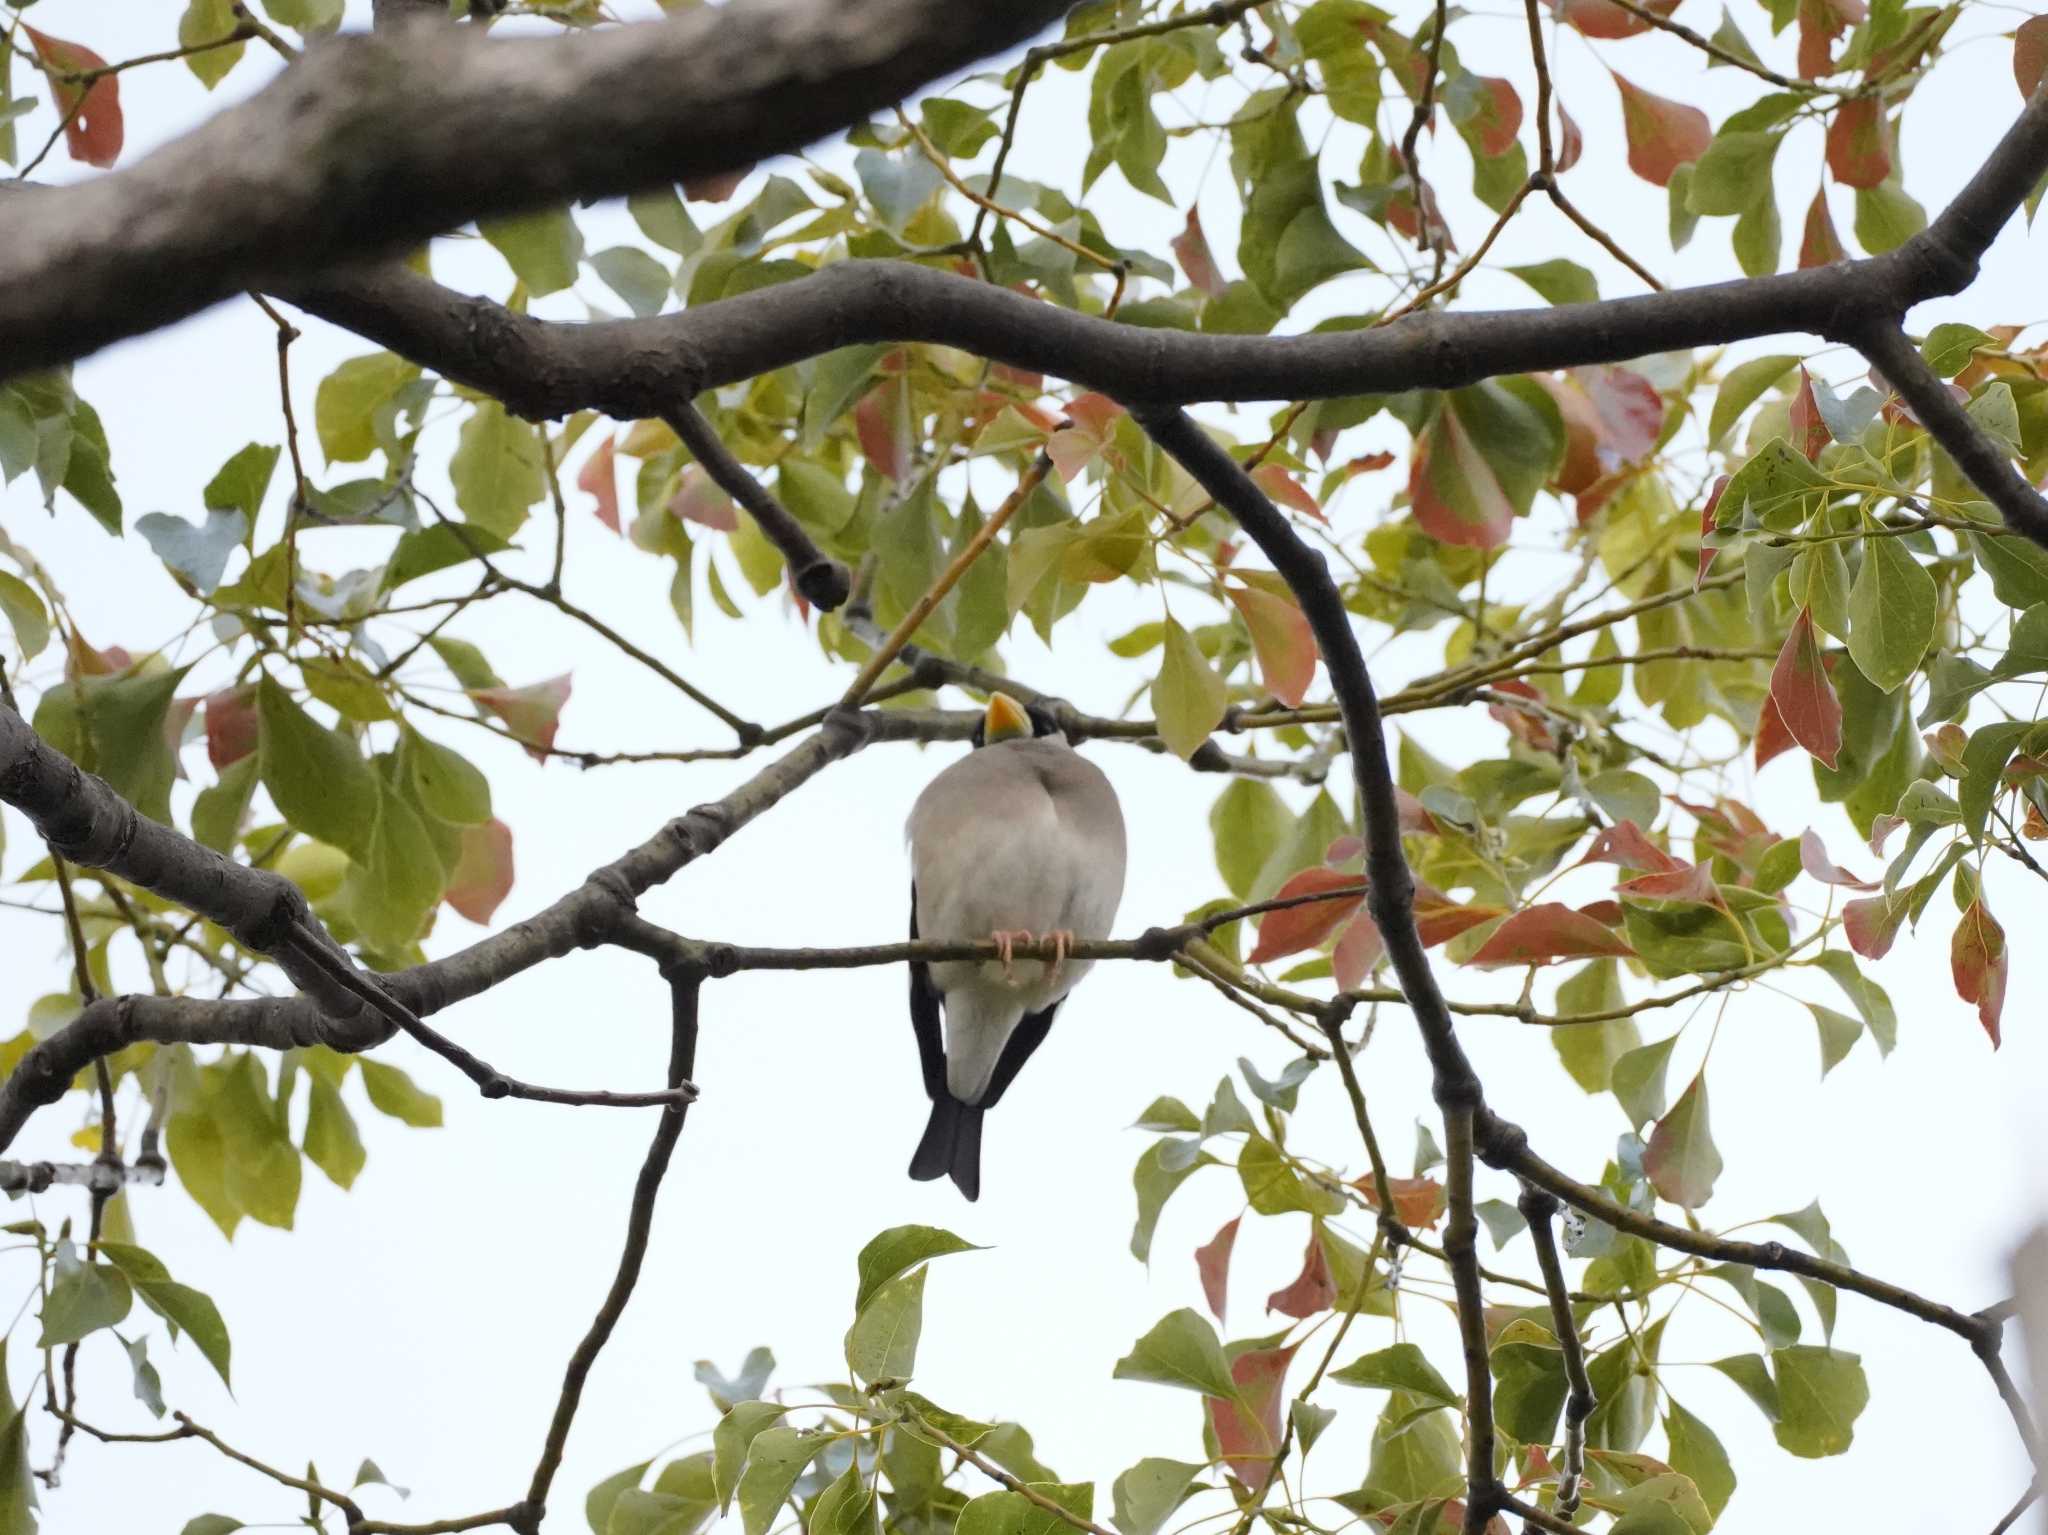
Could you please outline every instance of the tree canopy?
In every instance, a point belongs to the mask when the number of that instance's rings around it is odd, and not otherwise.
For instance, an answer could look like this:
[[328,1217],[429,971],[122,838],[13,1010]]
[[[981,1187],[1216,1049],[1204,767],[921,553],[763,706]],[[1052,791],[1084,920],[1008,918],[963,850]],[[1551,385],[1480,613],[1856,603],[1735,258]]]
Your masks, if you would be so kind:
[[[1791,998],[1826,1074],[1855,1051],[1889,1055],[1902,1020],[1872,970],[1896,945],[1952,981],[1944,1028],[1958,1052],[2027,1026],[2039,983],[2009,934],[2048,841],[2048,342],[1971,285],[1994,241],[2025,241],[2048,176],[2048,21],[1976,3],[1735,0],[1707,33],[1677,0],[1528,0],[1510,15],[1362,0],[760,1],[619,18],[595,2],[191,0],[175,24],[0,0],[0,796],[8,899],[66,955],[0,1054],[0,1152],[40,1114],[75,1124],[75,1159],[0,1162],[0,1188],[42,1197],[8,1230],[35,1262],[0,1366],[0,1535],[59,1524],[71,1441],[196,1438],[251,1470],[241,1513],[175,1507],[187,1535],[225,1535],[285,1504],[346,1535],[1706,1530],[1740,1504],[1732,1434],[1667,1366],[1666,1326],[1706,1307],[1733,1314],[1746,1346],[1708,1361],[1796,1458],[1850,1453],[1872,1387],[1853,1339],[1865,1303],[1892,1308],[1979,1360],[2032,1453],[2028,1404],[2005,1362],[2019,1303],[1856,1267],[1819,1202],[1788,1212],[1729,1207],[1708,1087],[1715,1032],[1734,998]],[[1116,1378],[1195,1395],[1201,1426],[1169,1456],[1070,1482],[1041,1462],[1030,1431],[941,1404],[919,1377],[926,1284],[943,1287],[975,1231],[897,1224],[857,1251],[816,1255],[854,1274],[843,1378],[786,1390],[760,1348],[709,1393],[709,1446],[671,1447],[589,1489],[556,1485],[588,1377],[631,1302],[665,1178],[687,1156],[700,1027],[738,972],[895,967],[991,944],[746,945],[716,927],[724,847],[839,763],[895,743],[963,743],[1000,686],[1098,754],[1149,750],[1212,784],[1208,886],[1075,953],[1151,967],[1163,1008],[1232,1007],[1264,1058],[1218,1061],[1205,1100],[1129,1084],[1141,1135],[1129,1252],[1074,1251],[1063,1262],[1192,1265],[1206,1308],[1163,1316],[1077,1392]],[[345,1189],[457,1090],[652,1122],[609,1289],[563,1369],[531,1467],[511,1454],[501,1505],[388,1516],[378,1464],[274,1466],[187,1414],[175,1388],[195,1356],[227,1383],[234,1320],[196,1282],[217,1256],[141,1245],[133,1210],[187,1197],[231,1240],[246,1223],[289,1229],[310,1171]],[[274,326],[278,409],[203,483],[169,485],[123,455],[73,364],[225,300]],[[659,1083],[520,1080],[464,1005],[579,950],[667,990],[669,1067]],[[514,888],[515,855],[543,830],[500,815],[506,775],[742,763],[736,786],[555,889]],[[189,621],[177,634],[86,633],[51,564],[52,524],[93,523],[158,560]],[[509,625],[557,625],[609,651],[677,725],[657,746],[608,742],[581,728],[571,675],[505,668]],[[1491,1102],[1475,1028],[1541,1031],[1557,1084],[1619,1140],[1605,1164],[1568,1166]],[[1977,87],[1973,161],[1944,205],[1909,190],[1901,132],[1942,72]],[[815,695],[803,713],[707,686],[695,647],[799,629],[815,649]],[[143,156],[127,152],[123,88],[178,71],[244,98]],[[672,616],[658,645],[617,593],[578,583],[593,540],[615,540],[660,571]],[[1253,1322],[1231,1281],[1241,1231],[1283,1229],[1303,1255]],[[1155,1247],[1167,1204],[1198,1176],[1243,1200],[1208,1241]],[[1374,1034],[1413,1031],[1434,1101],[1382,1101]],[[120,1348],[134,1403],[83,1397],[79,1351]],[[1085,657],[1085,693],[1012,669],[1024,645]],[[660,885],[696,887],[707,928],[687,933],[638,904]],[[354,352],[317,377],[300,365],[305,329],[345,330]],[[1313,1451],[1338,1415],[1370,1420],[1364,1463]],[[1302,1133],[1305,1094],[1346,1106],[1341,1139]],[[1447,761],[1411,725],[1465,719],[1469,753]],[[422,1081],[379,1054],[403,1034],[441,1059]],[[1414,1313],[1442,1304],[1456,1350],[1425,1348]],[[1721,1125],[1752,1084],[1717,1073]]]

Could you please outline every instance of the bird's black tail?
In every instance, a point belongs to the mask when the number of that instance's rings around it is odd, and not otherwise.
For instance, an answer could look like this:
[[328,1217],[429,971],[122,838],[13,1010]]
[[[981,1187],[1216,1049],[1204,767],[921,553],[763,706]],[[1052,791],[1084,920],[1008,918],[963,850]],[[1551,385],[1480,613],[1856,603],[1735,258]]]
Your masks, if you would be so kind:
[[980,1189],[980,1157],[984,1108],[963,1103],[943,1091],[934,1101],[924,1134],[913,1157],[909,1172],[913,1180],[930,1181],[949,1175],[966,1199],[977,1201]]

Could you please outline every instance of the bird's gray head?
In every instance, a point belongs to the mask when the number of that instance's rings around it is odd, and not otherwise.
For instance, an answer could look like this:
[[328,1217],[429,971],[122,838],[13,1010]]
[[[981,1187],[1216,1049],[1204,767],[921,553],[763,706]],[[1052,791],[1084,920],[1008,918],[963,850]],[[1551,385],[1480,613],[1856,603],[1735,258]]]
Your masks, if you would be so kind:
[[1008,741],[1051,737],[1064,744],[1065,738],[1051,711],[1041,704],[1024,705],[1003,691],[992,693],[982,720],[977,723],[972,739],[973,746],[978,748]]

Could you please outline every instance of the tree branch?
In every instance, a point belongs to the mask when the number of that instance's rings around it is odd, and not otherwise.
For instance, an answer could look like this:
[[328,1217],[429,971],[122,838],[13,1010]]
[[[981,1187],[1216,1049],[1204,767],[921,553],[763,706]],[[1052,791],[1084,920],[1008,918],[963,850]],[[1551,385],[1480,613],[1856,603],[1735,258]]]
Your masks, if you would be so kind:
[[271,287],[321,264],[393,255],[469,220],[730,172],[840,130],[985,57],[1024,42],[1063,13],[1070,0],[1031,0],[964,8],[937,0],[753,0],[744,6],[688,8],[665,20],[554,39],[493,39],[472,28],[412,25],[317,44],[268,87],[131,167],[44,196],[34,219],[11,220],[0,248],[0,376],[66,362],[120,338],[157,328],[246,289]]
[[1564,1417],[1565,1432],[1556,1499],[1556,1513],[1569,1520],[1580,1502],[1580,1483],[1584,1473],[1586,1423],[1598,1402],[1587,1371],[1585,1353],[1562,1270],[1552,1222],[1560,1203],[1554,1195],[1525,1182],[1518,1203],[1532,1238],[1551,1307],[1554,1331],[1558,1338],[1569,1388]]

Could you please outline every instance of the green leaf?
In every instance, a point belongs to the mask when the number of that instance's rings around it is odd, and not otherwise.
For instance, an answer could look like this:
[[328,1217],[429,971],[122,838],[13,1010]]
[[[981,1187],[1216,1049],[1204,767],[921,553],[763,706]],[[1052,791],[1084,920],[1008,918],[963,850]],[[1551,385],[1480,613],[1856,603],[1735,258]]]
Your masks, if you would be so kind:
[[1724,1165],[1711,1136],[1706,1082],[1702,1071],[1687,1088],[1675,1106],[1658,1123],[1649,1140],[1643,1167],[1653,1186],[1661,1196],[1690,1210],[1705,1204]]
[[6,1384],[6,1340],[0,1337],[0,1398],[6,1398],[0,1405],[0,1460],[0,1530],[9,1535],[35,1535],[37,1522],[32,1512],[37,1503],[34,1481],[29,1464],[26,1404],[16,1409]]
[[1979,349],[1998,350],[1998,344],[1994,338],[1972,325],[1951,322],[1935,325],[1922,343],[1921,352],[1930,367],[1943,379],[1952,379],[1967,367],[1974,352]]
[[1505,268],[1509,273],[1519,278],[1549,303],[1557,305],[1597,302],[1599,295],[1597,283],[1592,273],[1579,264],[1563,258],[1554,258],[1545,262]]
[[261,778],[281,813],[294,828],[362,859],[370,856],[382,793],[378,778],[349,738],[324,728],[303,711],[279,685],[266,675],[258,683],[259,755]]
[[1903,538],[1875,537],[1865,539],[1862,563],[1849,597],[1849,652],[1867,679],[1885,693],[1893,692],[1913,674],[1934,638],[1937,621],[1937,595],[1934,580],[1904,547]]
[[855,1305],[856,1314],[860,1313],[883,1286],[908,1270],[935,1257],[982,1249],[943,1229],[918,1225],[906,1225],[885,1230],[865,1245],[858,1257],[858,1287]]
[[1561,1348],[1552,1332],[1526,1319],[1517,1319],[1504,1328],[1489,1353],[1495,1383],[1493,1401],[1496,1421],[1508,1435],[1525,1443],[1551,1444],[1569,1389]]
[[1205,743],[1225,712],[1229,690],[1223,678],[1214,671],[1189,633],[1177,621],[1166,620],[1161,665],[1150,694],[1161,737],[1177,755],[1187,760]]
[[253,528],[282,450],[277,446],[252,443],[235,452],[203,490],[203,504],[210,510],[233,510],[241,512]]
[[1296,816],[1269,782],[1251,777],[1233,777],[1209,813],[1217,866],[1231,895],[1241,902],[1247,901],[1261,868],[1295,823]]
[[203,524],[195,525],[165,513],[149,513],[135,521],[135,530],[147,541],[162,562],[203,596],[211,595],[218,587],[229,558],[248,533],[248,519],[239,511],[214,511]]
[[743,1401],[734,1404],[721,1419],[713,1433],[713,1484],[721,1511],[729,1508],[752,1444],[756,1438],[789,1410],[779,1404],[762,1401]]
[[849,1367],[863,1381],[903,1380],[912,1376],[922,1324],[922,1297],[928,1268],[917,1268],[913,1273],[885,1282],[865,1303],[845,1337],[845,1353]]
[[1204,1166],[1216,1164],[1216,1159],[1205,1152],[1197,1152],[1192,1159],[1170,1166],[1164,1161],[1166,1150],[1173,1142],[1161,1141],[1148,1148],[1140,1157],[1134,1169],[1133,1180],[1138,1202],[1138,1213],[1130,1244],[1132,1254],[1141,1262],[1149,1262],[1149,1251],[1158,1219],[1168,1198],[1194,1172]]
[[478,231],[504,257],[521,283],[536,298],[559,291],[574,284],[585,246],[568,208],[553,208],[503,219],[478,221]]
[[508,414],[496,401],[482,401],[462,426],[457,446],[447,465],[458,505],[469,523],[508,540],[524,522],[529,508],[547,494],[542,445],[533,426]]
[[415,1128],[439,1128],[443,1122],[442,1104],[438,1097],[419,1088],[402,1069],[365,1057],[358,1057],[358,1065],[366,1092],[373,1106],[386,1115]]
[[1261,1135],[1253,1134],[1239,1153],[1237,1169],[1249,1202],[1258,1213],[1271,1215],[1294,1211],[1304,1211],[1314,1214],[1330,1214],[1343,1207],[1340,1200],[1303,1180],[1288,1163],[1279,1149]]
[[1666,1101],[1665,1068],[1677,1040],[1675,1036],[1629,1051],[1615,1061],[1611,1076],[1611,1088],[1633,1127],[1639,1128],[1645,1123],[1662,1117]]
[[1851,1446],[1854,1423],[1869,1400],[1868,1384],[1858,1355],[1808,1344],[1776,1349],[1772,1356],[1781,1413],[1773,1429],[1780,1445],[1795,1456],[1814,1458],[1841,1454]]
[[1708,436],[1710,444],[1719,445],[1745,411],[1796,367],[1801,359],[1790,355],[1772,355],[1746,361],[1731,369],[1722,381],[1710,414]]
[[1688,196],[1690,210],[1705,216],[1740,215],[1769,197],[1772,181],[1772,166],[1784,134],[1768,132],[1731,132],[1722,131],[1695,164]]
[[345,361],[322,380],[315,395],[315,423],[324,456],[330,464],[366,460],[379,446],[374,424],[377,412],[406,385],[421,376],[419,367],[389,352],[379,352]]
[[1859,242],[1870,255],[1879,255],[1894,249],[1923,230],[1927,222],[1924,208],[1895,181],[1888,181],[1875,187],[1856,189],[1854,227]]
[[1674,1470],[1689,1478],[1695,1484],[1711,1519],[1718,1520],[1738,1482],[1723,1446],[1711,1427],[1673,1399],[1668,1399],[1664,1424],[1670,1448],[1668,1457]]
[[[195,50],[233,34],[237,25],[230,0],[190,0],[179,24],[178,39],[181,47]],[[234,67],[246,49],[246,40],[190,53],[185,58],[186,65],[210,92]]]
[[24,659],[33,659],[45,648],[51,632],[48,613],[39,595],[25,582],[7,572],[0,572],[0,613],[4,613],[12,628]]
[[493,817],[489,783],[484,774],[459,753],[413,731],[409,725],[402,730],[402,756],[421,807],[440,820],[459,825],[481,825]]
[[[1633,1017],[1618,1017],[1598,1022],[1552,1026],[1548,1033],[1562,1065],[1584,1093],[1595,1094],[1608,1090],[1617,1061],[1641,1045],[1640,1033]],[[1615,959],[1607,958],[1593,960],[1559,986],[1555,1006],[1560,1017],[1608,1011],[1625,1005]]]
[[367,945],[387,953],[401,951],[419,938],[445,887],[443,868],[424,821],[406,798],[379,779],[379,808],[368,845],[350,869],[342,891],[347,910]]
[[172,1280],[161,1262],[141,1247],[105,1240],[98,1249],[122,1271],[144,1303],[173,1325],[173,1333],[182,1328],[227,1385],[232,1385],[230,1369],[231,1345],[228,1331],[213,1301],[201,1292]]
[[1152,1382],[1196,1391],[1229,1400],[1238,1394],[1220,1343],[1210,1323],[1190,1307],[1170,1313],[1137,1341],[1130,1353],[1116,1363],[1112,1378]]
[[[981,1495],[969,1501],[959,1514],[954,1535],[1065,1535],[1073,1525],[1014,1491],[1005,1490]],[[1092,1514],[1093,1483],[1026,1482],[1034,1491],[1082,1520]]]
[[339,1187],[349,1189],[365,1163],[366,1156],[354,1118],[335,1086],[314,1075],[312,1079],[303,1143],[304,1154]]
[[1819,1031],[1822,1071],[1823,1078],[1843,1059],[1861,1035],[1864,1027],[1861,1021],[1814,1003],[1807,1003]]
[[611,248],[591,256],[591,265],[603,282],[626,303],[635,316],[645,318],[659,313],[671,291],[672,277],[667,267],[643,250],[629,246]]
[[1373,1433],[1370,1459],[1361,1493],[1381,1503],[1403,1503],[1460,1495],[1464,1487],[1461,1447],[1455,1417],[1444,1409],[1418,1411],[1419,1403],[1401,1392],[1391,1395]]
[[[181,1535],[230,1535],[247,1527],[240,1521],[221,1514],[204,1514],[191,1519],[182,1527]],[[0,1520],[0,1528],[11,1532],[17,1527]]]
[[1113,1522],[1122,1535],[1156,1535],[1185,1497],[1195,1478],[1203,1472],[1204,1466],[1148,1456],[1119,1475],[1113,1484]]
[[877,1510],[875,1498],[856,1458],[852,1459],[841,1474],[818,1497],[810,1512],[805,1528],[807,1535],[870,1535],[877,1527]]
[[1453,1407],[1462,1403],[1462,1396],[1439,1373],[1415,1344],[1403,1342],[1367,1354],[1331,1374],[1328,1378],[1338,1384],[1405,1392],[1423,1401]]
[[585,1506],[586,1520],[593,1535],[607,1535],[611,1515],[621,1495],[638,1487],[652,1462],[643,1462],[618,1472],[596,1484],[586,1496]]
[[828,1435],[803,1434],[795,1428],[777,1427],[760,1432],[752,1442],[745,1471],[739,1479],[736,1493],[746,1535],[765,1535],[778,1518],[796,1480],[814,1456],[829,1442]]
[[41,1310],[42,1327],[37,1347],[50,1348],[77,1342],[93,1332],[119,1323],[131,1309],[133,1297],[129,1281],[119,1269],[107,1263],[66,1260],[67,1247],[59,1247],[56,1281],[52,1284]]

